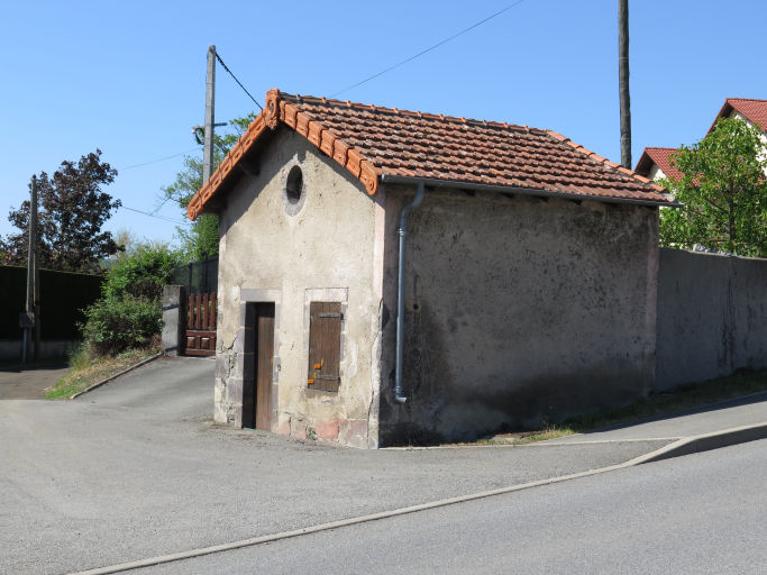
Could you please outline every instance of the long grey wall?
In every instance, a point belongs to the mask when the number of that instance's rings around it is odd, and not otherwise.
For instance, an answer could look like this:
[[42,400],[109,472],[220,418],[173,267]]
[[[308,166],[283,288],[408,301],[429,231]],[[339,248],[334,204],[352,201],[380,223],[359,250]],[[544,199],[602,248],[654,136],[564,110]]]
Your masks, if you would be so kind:
[[739,369],[767,369],[767,260],[705,254],[669,249],[660,249],[658,288],[656,389],[666,390],[685,384],[728,375]]
[[[40,308],[39,315],[41,331],[41,346],[38,354],[40,358],[63,357],[81,339],[78,324],[84,320],[83,310],[97,300],[101,292],[102,276],[49,270],[40,270]],[[14,362],[20,360],[22,331],[19,324],[19,314],[25,309],[26,293],[26,268],[17,266],[0,266],[0,330],[0,361]]]

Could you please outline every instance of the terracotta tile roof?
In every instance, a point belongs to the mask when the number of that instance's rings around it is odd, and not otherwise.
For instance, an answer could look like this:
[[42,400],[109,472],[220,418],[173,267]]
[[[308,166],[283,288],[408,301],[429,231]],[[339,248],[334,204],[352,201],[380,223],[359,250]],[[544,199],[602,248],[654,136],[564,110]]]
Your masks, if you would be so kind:
[[657,165],[663,172],[667,178],[675,180],[680,180],[683,176],[682,172],[678,170],[671,160],[671,156],[679,150],[677,148],[659,147],[646,147],[635,169],[638,174],[648,177],[651,168],[653,164]]
[[659,185],[584,148],[556,132],[515,125],[422,113],[314,97],[296,96],[270,89],[267,94],[265,110],[259,115],[223,161],[209,181],[194,197],[188,207],[188,215],[194,219],[231,176],[236,164],[265,132],[282,123],[297,131],[362,182],[368,193],[375,194],[382,176],[431,180],[437,182],[469,185],[480,184],[506,189],[607,201],[631,201],[653,204],[671,204],[671,199]]
[[740,98],[727,98],[710,129],[710,133],[719,118],[730,116],[733,111],[736,111],[746,118],[763,131],[767,132],[767,100]]

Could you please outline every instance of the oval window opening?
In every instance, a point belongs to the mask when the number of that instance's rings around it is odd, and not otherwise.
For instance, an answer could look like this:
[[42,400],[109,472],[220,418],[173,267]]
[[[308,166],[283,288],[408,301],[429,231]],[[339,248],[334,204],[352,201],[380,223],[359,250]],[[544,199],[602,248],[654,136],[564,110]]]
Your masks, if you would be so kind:
[[289,203],[296,204],[300,201],[303,191],[303,178],[301,168],[295,165],[290,171],[287,178],[286,189],[286,193]]

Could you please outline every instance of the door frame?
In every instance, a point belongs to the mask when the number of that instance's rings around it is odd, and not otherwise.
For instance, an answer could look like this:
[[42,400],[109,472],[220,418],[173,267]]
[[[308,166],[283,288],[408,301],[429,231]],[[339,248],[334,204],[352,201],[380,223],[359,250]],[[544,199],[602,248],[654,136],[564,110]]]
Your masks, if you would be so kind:
[[238,330],[239,350],[237,361],[239,372],[242,376],[240,392],[241,417],[238,423],[242,427],[256,428],[256,411],[255,413],[257,335],[255,322],[257,318],[257,304],[274,305],[274,352],[272,360],[272,378],[269,410],[270,414],[270,427],[273,432],[277,424],[279,389],[278,375],[280,371],[279,344],[279,330],[281,311],[281,290],[246,289],[240,288],[240,329]]

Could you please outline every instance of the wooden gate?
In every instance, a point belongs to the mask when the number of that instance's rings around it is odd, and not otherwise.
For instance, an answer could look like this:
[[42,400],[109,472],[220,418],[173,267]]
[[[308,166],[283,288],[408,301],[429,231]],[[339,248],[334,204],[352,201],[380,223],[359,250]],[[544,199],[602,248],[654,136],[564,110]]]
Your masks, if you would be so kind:
[[193,293],[188,296],[185,353],[190,356],[215,356],[216,340],[217,302],[216,292],[208,293]]

